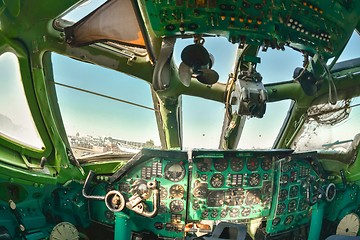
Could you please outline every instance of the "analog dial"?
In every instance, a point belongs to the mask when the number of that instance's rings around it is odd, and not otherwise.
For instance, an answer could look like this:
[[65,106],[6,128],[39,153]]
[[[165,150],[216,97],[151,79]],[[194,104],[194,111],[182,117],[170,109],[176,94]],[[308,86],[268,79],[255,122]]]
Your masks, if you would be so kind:
[[261,163],[261,168],[266,171],[270,170],[272,167],[272,159],[267,157],[263,159]]
[[284,203],[279,203],[281,204],[278,204],[276,212],[278,216],[279,215],[280,215],[284,213],[286,208],[286,205]]
[[207,201],[207,205],[210,207],[218,207],[223,206],[224,202],[225,192],[220,190],[214,190],[216,191],[212,191],[208,194]]
[[219,173],[217,173],[213,175],[210,180],[210,185],[214,188],[219,188],[223,186],[225,181],[225,179],[223,175]]
[[248,217],[249,216],[251,212],[251,208],[247,207],[244,207],[241,211],[241,216],[244,217]]
[[248,170],[252,171],[256,170],[259,166],[259,162],[258,159],[254,158],[250,158],[249,160],[248,158],[247,165]]
[[168,192],[167,194],[167,189],[165,187],[161,186],[160,189],[160,198],[161,200],[165,200],[167,198]]
[[228,160],[223,158],[219,158],[221,159],[214,159],[214,166],[215,170],[221,172],[225,171],[228,167]]
[[286,189],[282,189],[279,194],[279,201],[284,201],[288,196],[288,191]]
[[260,174],[256,173],[252,173],[249,177],[248,182],[249,186],[254,187],[259,185],[260,183]]
[[185,176],[186,172],[184,167],[182,163],[180,162],[169,162],[165,167],[164,174],[166,179],[167,179],[174,182],[178,182],[182,180]]
[[198,160],[196,164],[196,165],[198,169],[199,170],[203,172],[207,172],[210,171],[212,163],[212,160],[209,158],[201,158],[203,159],[198,159]]
[[295,185],[291,187],[290,190],[289,194],[290,198],[293,198],[297,196],[299,191],[299,187],[296,185]]
[[184,210],[184,205],[183,201],[179,200],[174,200],[170,202],[170,207],[169,205],[170,211],[171,212],[176,213],[180,212]]
[[296,211],[297,203],[298,202],[294,199],[290,201],[288,205],[288,212],[292,212]]
[[170,196],[172,198],[183,198],[184,196],[184,187],[178,184],[175,184],[171,186],[169,190]]
[[294,216],[292,215],[290,215],[286,217],[284,221],[285,226],[286,225],[290,225],[294,219]]
[[232,170],[236,172],[237,172],[241,171],[244,167],[244,160],[243,160],[239,158],[231,158],[230,161],[230,166],[231,170]]

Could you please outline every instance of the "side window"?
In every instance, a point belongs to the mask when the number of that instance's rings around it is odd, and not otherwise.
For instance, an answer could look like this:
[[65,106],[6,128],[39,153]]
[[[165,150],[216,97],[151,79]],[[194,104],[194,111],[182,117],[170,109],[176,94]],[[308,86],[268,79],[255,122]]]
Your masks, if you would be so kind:
[[0,80],[1,84],[0,91],[0,136],[2,137],[29,147],[37,149],[43,149],[44,145],[36,128],[26,99],[21,79],[20,69],[18,60],[15,54],[8,52],[0,55],[0,69],[1,75]]

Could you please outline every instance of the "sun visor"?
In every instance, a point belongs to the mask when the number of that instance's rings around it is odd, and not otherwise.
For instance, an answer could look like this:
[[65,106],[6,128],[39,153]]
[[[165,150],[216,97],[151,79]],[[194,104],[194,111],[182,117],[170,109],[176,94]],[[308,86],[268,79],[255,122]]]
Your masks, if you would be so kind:
[[107,2],[73,25],[64,29],[66,37],[66,41],[72,46],[76,46],[77,47],[99,42],[111,41],[123,44],[145,48],[145,41],[138,22],[131,0],[113,0]]

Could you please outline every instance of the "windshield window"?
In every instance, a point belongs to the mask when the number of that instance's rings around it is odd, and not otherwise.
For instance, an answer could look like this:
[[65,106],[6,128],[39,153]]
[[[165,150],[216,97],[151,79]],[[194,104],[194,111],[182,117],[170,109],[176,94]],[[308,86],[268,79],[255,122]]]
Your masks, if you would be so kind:
[[[72,146],[74,154],[78,157],[91,154],[96,154],[109,152],[116,153],[121,153],[126,152],[131,153],[139,151],[141,147],[153,147],[160,146],[160,140],[158,134],[154,111],[112,99],[111,99],[94,94],[99,94],[141,105],[145,107],[152,108],[152,101],[149,84],[121,73],[98,66],[82,62],[53,53],[52,58],[54,71],[55,81],[64,85],[56,85],[58,100],[65,128]],[[65,86],[72,86],[78,88],[76,90]]]
[[301,130],[293,143],[292,147],[295,151],[326,150],[336,150],[342,152],[347,152],[350,144],[357,133],[360,133],[360,97],[357,97],[351,100],[339,101],[336,105],[326,104],[317,105],[310,108],[307,113],[307,118]]
[[44,145],[35,126],[25,95],[21,78],[19,64],[18,60],[15,54],[8,52],[1,55],[0,56],[1,87],[0,88],[0,135],[4,137],[36,149],[43,149]]

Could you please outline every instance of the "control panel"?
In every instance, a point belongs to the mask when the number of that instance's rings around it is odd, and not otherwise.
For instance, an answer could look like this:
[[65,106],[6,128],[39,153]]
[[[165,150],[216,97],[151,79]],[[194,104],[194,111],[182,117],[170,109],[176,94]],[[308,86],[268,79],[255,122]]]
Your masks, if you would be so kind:
[[[141,4],[145,6],[143,13],[150,23],[153,31],[157,37],[172,36],[183,36],[195,34],[205,34],[225,36],[230,42],[263,46],[265,51],[268,47],[275,49],[284,49],[285,44],[301,50],[307,50],[314,53],[319,52],[330,57],[342,48],[357,23],[357,17],[360,12],[360,3],[356,1],[329,0],[302,0],[290,1],[274,0],[270,1],[254,0],[241,0],[237,1],[231,0],[156,0],[152,1],[140,0]],[[346,15],[341,13],[346,10]]]
[[206,219],[213,220],[242,220],[268,216],[270,209],[273,191],[274,157],[268,154],[246,153],[212,153],[206,154],[200,154],[194,158],[194,166],[191,181],[190,208],[189,215],[191,220],[202,220]]

